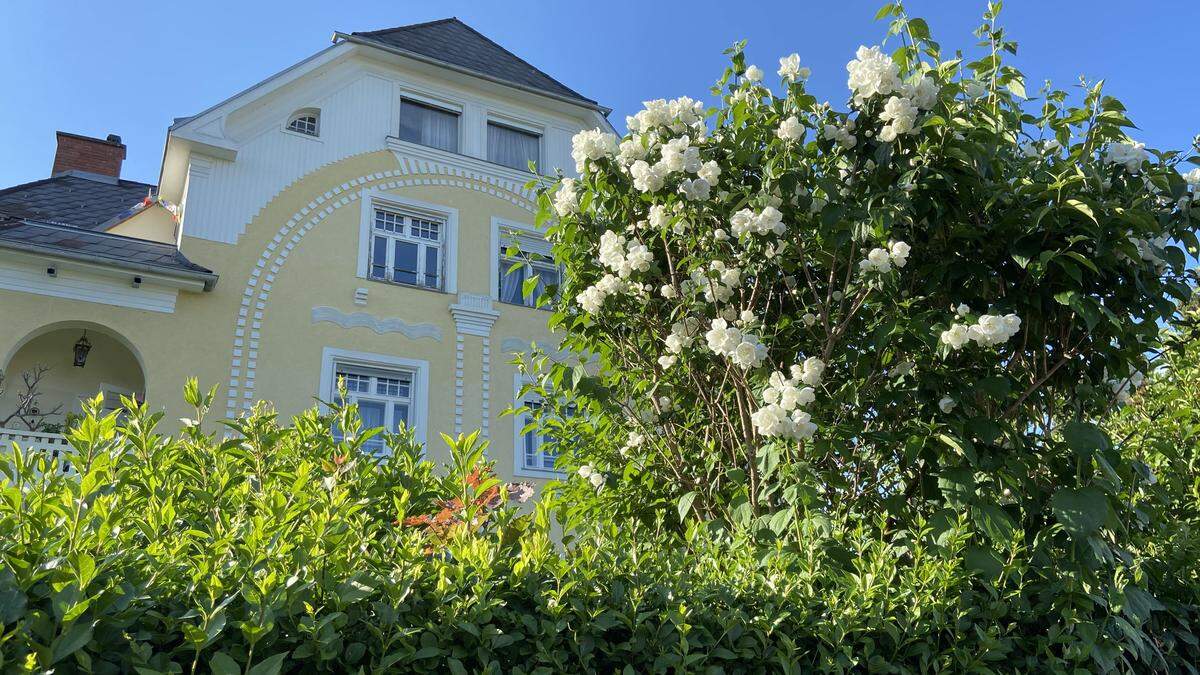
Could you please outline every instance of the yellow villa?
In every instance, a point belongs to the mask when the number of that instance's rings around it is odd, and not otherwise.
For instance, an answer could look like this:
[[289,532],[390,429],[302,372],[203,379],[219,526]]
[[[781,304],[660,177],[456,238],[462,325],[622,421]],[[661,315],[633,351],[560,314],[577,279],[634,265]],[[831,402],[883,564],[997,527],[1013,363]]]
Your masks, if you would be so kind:
[[525,252],[547,250],[535,225],[530,162],[542,173],[573,172],[571,137],[582,129],[610,129],[606,109],[553,79],[456,19],[334,36],[333,45],[196,115],[177,119],[168,129],[158,186],[120,179],[126,149],[117,136],[99,140],[61,132],[51,178],[0,190],[0,372],[6,374],[0,404],[0,439],[53,450],[63,442],[56,432],[84,398],[101,391],[113,407],[119,394],[136,396],[165,411],[169,427],[187,413],[179,391],[187,376],[220,386],[217,411],[231,419],[265,399],[284,417],[331,398],[339,376],[371,425],[412,425],[433,460],[447,452],[437,435],[481,429],[502,477],[551,477],[553,458],[504,411],[514,404],[521,381],[510,359],[534,342],[554,353],[556,341],[545,327],[547,314],[522,295],[522,282],[532,273],[551,283],[558,270],[536,259],[514,267],[504,253],[515,236]]

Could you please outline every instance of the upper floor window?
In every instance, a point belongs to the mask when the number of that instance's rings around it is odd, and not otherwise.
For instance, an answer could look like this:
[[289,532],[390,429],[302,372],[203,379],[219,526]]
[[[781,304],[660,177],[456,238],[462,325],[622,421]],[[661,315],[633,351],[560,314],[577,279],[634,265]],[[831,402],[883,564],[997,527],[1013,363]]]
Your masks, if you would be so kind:
[[374,279],[443,290],[442,251],[446,227],[444,222],[428,216],[418,216],[391,209],[376,206],[374,210],[371,239],[369,250],[369,276]]
[[399,136],[401,140],[407,141],[456,153],[459,151],[459,113],[404,98],[401,103]]
[[315,137],[319,137],[319,129],[320,115],[319,111],[312,109],[307,109],[296,112],[292,115],[286,127],[288,130]]
[[539,166],[541,138],[538,134],[493,122],[487,122],[487,156],[489,161],[520,170],[527,171],[531,161],[535,169]]
[[552,260],[549,242],[535,232],[507,230],[501,232],[498,255],[498,272],[497,299],[505,303],[536,307],[538,298],[550,292],[550,287],[556,290],[560,283],[560,269]]
[[[345,384],[346,400],[338,402],[344,404],[356,404],[364,431],[379,427],[389,432],[398,433],[402,426],[409,426],[413,397],[413,373],[403,370],[376,370],[335,364],[335,382]],[[364,444],[364,448],[375,453],[383,453],[388,449],[382,435],[375,435]],[[342,430],[334,429],[334,435],[340,440]]]

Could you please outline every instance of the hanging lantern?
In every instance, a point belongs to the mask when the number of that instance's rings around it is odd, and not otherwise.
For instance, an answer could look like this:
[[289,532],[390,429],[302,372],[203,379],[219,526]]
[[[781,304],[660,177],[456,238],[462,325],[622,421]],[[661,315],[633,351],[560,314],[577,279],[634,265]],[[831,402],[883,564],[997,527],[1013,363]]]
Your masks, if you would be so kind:
[[75,343],[73,348],[74,354],[74,359],[73,363],[75,367],[84,367],[89,352],[92,346],[86,336],[86,329],[79,340]]

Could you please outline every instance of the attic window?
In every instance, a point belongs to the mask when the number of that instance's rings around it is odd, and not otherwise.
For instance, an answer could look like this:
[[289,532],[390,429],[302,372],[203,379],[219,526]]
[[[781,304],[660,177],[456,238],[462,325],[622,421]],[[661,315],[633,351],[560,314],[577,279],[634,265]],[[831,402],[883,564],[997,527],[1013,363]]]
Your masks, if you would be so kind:
[[311,109],[306,109],[294,113],[289,120],[286,128],[291,131],[310,136],[319,137],[319,111]]

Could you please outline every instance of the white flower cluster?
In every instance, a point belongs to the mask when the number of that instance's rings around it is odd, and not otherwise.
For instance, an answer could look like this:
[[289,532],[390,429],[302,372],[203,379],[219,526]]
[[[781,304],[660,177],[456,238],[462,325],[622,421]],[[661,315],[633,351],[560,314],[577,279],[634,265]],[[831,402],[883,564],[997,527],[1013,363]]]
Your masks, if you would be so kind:
[[572,137],[572,156],[575,161],[577,173],[584,174],[586,160],[597,160],[615,155],[618,150],[618,144],[617,137],[613,134],[597,129],[580,131]]
[[594,315],[598,313],[607,297],[625,292],[628,288],[627,282],[611,274],[607,274],[594,285],[587,288],[576,296],[577,303],[588,313]]
[[947,395],[939,400],[938,405],[940,409],[943,413],[950,413],[957,405],[957,401]]
[[777,72],[780,77],[786,82],[795,82],[798,80],[808,79],[811,73],[810,68],[800,66],[800,58],[798,54],[794,53],[790,55],[779,59],[780,66]]
[[668,141],[662,145],[660,160],[652,165],[644,159],[635,159],[628,169],[636,189],[642,192],[655,192],[662,189],[668,177],[673,173],[696,174],[696,179],[685,179],[681,191],[691,199],[707,198],[709,191],[715,184],[721,172],[720,168],[715,161],[702,162],[700,156],[700,147],[691,144],[690,136],[684,135]]
[[555,210],[560,217],[564,217],[570,214],[578,212],[579,207],[579,199],[577,191],[577,184],[575,180],[571,178],[563,178],[554,197],[554,206]]
[[1105,160],[1110,163],[1122,165],[1129,172],[1133,174],[1139,173],[1144,162],[1148,161],[1150,157],[1145,148],[1145,144],[1137,142],[1130,143],[1118,142],[1109,146],[1105,153]]
[[585,464],[578,468],[578,474],[589,482],[593,487],[598,489],[602,487],[606,481],[603,473],[595,469],[591,465]]
[[817,427],[811,420],[811,415],[801,408],[815,401],[814,386],[820,383],[826,365],[817,357],[811,357],[802,364],[792,365],[789,378],[779,371],[772,373],[762,394],[763,407],[752,413],[751,420],[759,434],[769,437],[782,437],[798,439],[811,438]]
[[853,93],[855,103],[859,105],[875,95],[886,95],[900,90],[901,84],[898,65],[877,47],[860,46],[856,53],[856,59],[847,63],[848,79],[848,87]]
[[1145,380],[1145,375],[1140,371],[1134,371],[1128,378],[1110,379],[1108,383],[1113,392],[1116,396],[1116,402],[1120,405],[1125,405],[1130,402],[1132,395],[1132,389],[1141,387]]
[[686,127],[697,126],[703,122],[704,112],[704,104],[685,96],[669,101],[659,99],[643,102],[644,109],[633,116],[627,116],[626,121],[627,128],[631,133],[640,134],[651,132],[660,127],[668,127],[677,132],[683,132]]
[[1193,192],[1200,192],[1200,168],[1195,168],[1182,175],[1184,179]]
[[907,98],[893,95],[886,103],[880,114],[880,120],[885,123],[879,134],[880,140],[887,142],[893,141],[900,135],[916,132],[916,122],[919,112],[915,104]]
[[668,368],[674,365],[677,357],[685,349],[691,346],[699,330],[700,324],[699,320],[694,317],[688,317],[683,320],[672,325],[671,332],[664,341],[668,353],[658,359],[660,365],[664,368]]
[[654,257],[647,247],[637,240],[628,241],[625,237],[617,234],[607,229],[600,240],[599,262],[613,271],[622,279],[626,279],[635,271],[645,271],[649,269]]
[[745,370],[759,366],[766,357],[766,348],[754,334],[746,333],[735,327],[731,327],[723,317],[712,320],[710,329],[706,332],[705,337],[709,349],[718,355],[727,357],[736,365]]
[[1149,239],[1150,240],[1139,238],[1130,233],[1127,239],[1137,248],[1140,258],[1144,261],[1150,263],[1161,273],[1166,269],[1168,265],[1167,261],[1158,255],[1158,251],[1164,250],[1170,240],[1165,236],[1160,236]]
[[758,234],[773,233],[780,236],[787,230],[782,221],[783,215],[775,206],[767,206],[761,212],[756,213],[750,209],[741,209],[732,216],[730,222],[730,228],[735,238],[747,233]]
[[907,263],[907,259],[911,251],[911,247],[905,241],[890,242],[889,248],[875,248],[870,251],[865,259],[859,262],[860,271],[864,273],[871,272],[887,273],[891,270],[893,265],[898,268],[903,268]]
[[852,119],[847,119],[845,125],[839,126],[835,124],[829,123],[825,125],[822,131],[823,137],[827,140],[835,141],[842,146],[847,149],[853,148],[857,143],[857,139],[853,134],[856,122]]
[[941,333],[940,340],[954,350],[960,349],[969,341],[974,341],[983,346],[991,346],[1000,344],[1007,341],[1020,330],[1021,320],[1016,314],[1011,313],[1005,316],[995,315],[981,315],[976,324],[970,325],[955,323],[947,330]]
[[796,116],[791,116],[784,120],[776,130],[776,136],[780,139],[786,141],[801,141],[805,132],[805,127]]
[[690,279],[684,281],[681,285],[685,293],[689,294],[699,289],[703,291],[706,301],[710,303],[728,301],[733,295],[735,289],[741,286],[741,268],[727,266],[721,260],[715,260],[710,263],[708,272],[699,267],[692,270]]

